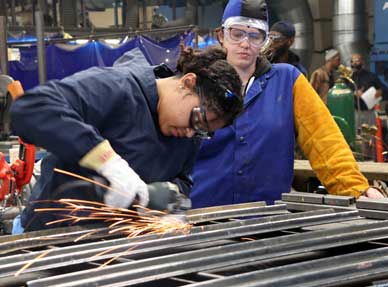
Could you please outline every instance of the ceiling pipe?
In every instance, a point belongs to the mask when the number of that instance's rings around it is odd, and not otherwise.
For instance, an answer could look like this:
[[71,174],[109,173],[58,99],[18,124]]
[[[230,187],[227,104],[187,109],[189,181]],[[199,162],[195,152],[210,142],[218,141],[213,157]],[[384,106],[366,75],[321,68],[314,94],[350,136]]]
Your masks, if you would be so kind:
[[333,46],[340,52],[342,63],[346,65],[350,65],[351,53],[360,53],[367,62],[370,49],[370,45],[368,41],[368,34],[367,17],[365,1],[363,0],[334,0],[333,19]]

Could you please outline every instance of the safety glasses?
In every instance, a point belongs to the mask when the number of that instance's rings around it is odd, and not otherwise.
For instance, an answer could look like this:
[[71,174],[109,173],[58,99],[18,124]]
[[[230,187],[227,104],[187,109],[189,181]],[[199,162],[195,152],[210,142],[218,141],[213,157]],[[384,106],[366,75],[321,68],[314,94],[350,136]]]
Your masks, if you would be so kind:
[[208,139],[212,137],[214,133],[209,131],[209,127],[206,115],[206,109],[202,104],[198,107],[194,107],[191,112],[190,117],[190,127],[194,130],[195,134],[194,136],[195,136],[202,139]]
[[240,43],[246,39],[248,39],[249,43],[254,46],[257,47],[261,47],[264,43],[266,39],[266,37],[265,33],[258,30],[258,32],[248,32],[239,28],[229,27],[230,28],[225,28],[224,31],[226,39],[233,43]]
[[[214,132],[211,132],[209,126],[208,121],[206,115],[206,108],[203,102],[204,96],[203,98],[203,93],[202,88],[198,88],[197,92],[200,98],[200,105],[193,108],[190,114],[190,126],[195,132],[194,136],[203,139],[210,139],[214,134]],[[236,95],[228,89],[225,89],[225,99],[230,100],[228,101],[234,102],[232,101],[239,98]]]
[[271,41],[276,42],[280,42],[284,40],[285,38],[286,40],[286,37],[282,35],[276,34],[269,34],[268,37]]

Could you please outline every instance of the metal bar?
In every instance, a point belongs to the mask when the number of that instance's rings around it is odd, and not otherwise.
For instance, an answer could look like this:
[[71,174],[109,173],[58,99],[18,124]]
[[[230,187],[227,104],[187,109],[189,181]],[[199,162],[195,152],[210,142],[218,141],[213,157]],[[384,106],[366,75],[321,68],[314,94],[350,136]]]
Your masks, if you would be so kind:
[[212,269],[226,267],[243,263],[250,264],[256,261],[309,252],[330,248],[357,244],[388,237],[388,222],[384,221],[360,226],[354,226],[315,231],[247,242],[224,246],[220,246],[194,251],[190,251],[178,254],[163,256],[110,266],[93,272],[93,276],[90,276],[90,270],[77,272],[28,282],[28,287],[47,286],[67,287],[88,286],[94,285],[92,286],[114,286],[118,287],[147,282]]
[[36,23],[35,14],[37,10],[36,7],[37,4],[37,0],[35,1],[36,0],[32,1],[32,14],[33,26],[35,29]]
[[319,194],[308,193],[298,192],[294,192],[290,193],[283,193],[282,196],[282,201],[286,201],[297,202],[306,203],[323,204],[323,195]]
[[171,3],[172,1],[172,20],[176,20],[176,0],[172,0]]
[[286,204],[288,210],[293,211],[307,211],[325,209],[333,209],[338,212],[345,211],[355,210],[355,208],[351,207],[346,207],[331,205],[316,204],[304,203],[293,202],[279,201],[275,201],[275,204]]
[[54,27],[58,26],[58,22],[60,21],[58,21],[57,4],[57,0],[52,0],[52,9],[53,25]]
[[142,12],[143,24],[142,22],[143,29],[147,29],[147,5],[146,0],[143,0],[142,3]]
[[119,23],[118,12],[119,1],[117,0],[115,0],[114,3],[114,25],[115,27],[119,27]]
[[323,202],[325,205],[329,205],[344,206],[348,207],[355,203],[355,198],[350,196],[344,196],[328,195],[324,195]]
[[377,210],[388,211],[388,199],[386,198],[382,198],[384,199],[371,199],[363,200],[361,199],[356,201],[356,207],[360,209],[366,209]]
[[202,214],[187,215],[187,220],[191,223],[195,223],[206,222],[212,220],[217,220],[231,218],[231,217],[236,218],[241,218],[249,216],[255,216],[272,215],[285,213],[289,213],[286,208],[286,205],[271,205],[273,206],[255,207],[235,209],[230,210],[228,209],[221,211],[214,212],[210,212]]
[[86,11],[85,7],[84,0],[80,0],[80,5],[81,15],[81,19],[82,27],[86,27],[87,26],[86,23],[86,16],[85,18]]
[[15,0],[11,0],[11,21],[12,25],[16,25],[16,21],[15,8]]
[[8,17],[8,11],[7,2],[9,1],[5,0],[0,0],[0,14],[1,16],[5,16]]
[[258,201],[260,202],[255,202],[236,204],[226,205],[209,207],[193,209],[188,211],[186,215],[191,215],[208,213],[222,211],[227,210],[225,209],[231,210],[254,207],[261,207],[266,206],[266,202],[262,201]]
[[331,286],[342,286],[345,284],[354,284],[380,278],[388,276],[388,270],[386,267],[388,264],[388,247],[337,256],[299,263],[236,275],[225,278],[217,279],[184,286],[191,287],[204,287],[208,286],[217,287],[229,287],[233,286],[256,287],[280,287],[285,286],[290,287],[295,286],[299,287],[322,286],[328,287]]
[[387,211],[371,210],[359,209],[359,212],[360,216],[371,219],[381,219],[388,220],[388,211]]
[[24,249],[41,247],[49,245],[58,244],[69,243],[73,242],[78,238],[92,232],[96,232],[86,238],[88,240],[100,238],[109,238],[108,229],[106,228],[87,228],[80,226],[72,226],[72,227],[52,229],[45,231],[42,230],[40,231],[25,233],[19,235],[5,236],[0,236],[0,255],[9,253]]
[[7,21],[6,16],[2,15],[1,17],[0,15],[0,73],[7,74],[9,74],[8,61],[8,57],[7,36]]
[[[134,32],[124,31],[112,33],[104,33],[98,34],[97,32],[93,34],[88,30],[84,30],[83,34],[84,33],[88,33],[83,36],[79,36],[68,39],[48,39],[44,41],[51,43],[65,43],[74,41],[80,39],[98,40],[99,39],[117,37],[123,37],[127,36],[129,37],[133,37],[137,35],[147,34],[174,33],[182,32],[193,29],[195,26],[189,25],[190,26],[173,27],[148,30],[139,30]],[[24,42],[13,42],[12,45],[27,44]],[[99,31],[105,31],[103,28]],[[65,30],[69,32],[69,29]]]
[[39,81],[40,85],[47,81],[46,80],[47,75],[46,70],[46,58],[45,49],[44,30],[44,26],[43,11],[39,9],[35,13],[36,26],[37,44],[38,65]]
[[[0,236],[0,255],[10,253],[19,250],[31,248],[35,248],[45,246],[49,243],[50,245],[59,244],[70,243],[79,238],[93,231],[94,233],[86,238],[88,240],[102,238],[108,239],[113,237],[117,237],[117,235],[108,234],[109,228],[97,225],[89,226],[84,226],[75,226],[43,230],[10,236]],[[207,212],[211,211],[213,212],[220,211],[224,208],[219,207],[215,208],[192,209],[188,211],[189,217],[192,215],[197,215],[201,212]],[[237,204],[236,207],[264,206],[266,203],[261,202],[256,204]],[[233,206],[226,205],[227,206],[224,207],[234,211]],[[236,224],[228,226],[230,227],[237,226]],[[280,208],[284,208],[284,204],[283,206]]]
[[[160,236],[146,237],[139,237],[131,240],[126,238],[95,243],[64,247],[53,250],[45,257],[35,262],[30,268],[26,270],[26,273],[83,263],[109,259],[118,256],[128,255],[138,257],[141,255],[164,252],[172,252],[179,247],[189,246],[194,244],[214,242],[221,240],[230,239],[255,234],[262,234],[282,230],[319,224],[355,219],[358,215],[357,211],[345,213],[333,213],[333,211],[314,211],[316,212],[290,214],[277,216],[218,224],[194,228],[191,233],[186,235],[166,234]],[[0,278],[3,277],[11,276],[23,266],[41,254],[43,252],[33,252],[29,254],[0,258]],[[110,251],[100,256],[95,255],[108,250]]]

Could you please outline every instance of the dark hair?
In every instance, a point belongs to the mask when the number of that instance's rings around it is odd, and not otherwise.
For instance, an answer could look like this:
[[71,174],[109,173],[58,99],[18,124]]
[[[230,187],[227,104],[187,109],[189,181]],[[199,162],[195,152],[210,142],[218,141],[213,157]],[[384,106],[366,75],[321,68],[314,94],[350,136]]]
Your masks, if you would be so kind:
[[227,122],[227,124],[231,124],[236,117],[243,111],[242,84],[240,77],[234,68],[226,60],[226,53],[224,49],[217,47],[212,47],[202,50],[182,46],[181,54],[177,62],[177,69],[180,73],[185,74],[192,72],[197,76],[196,86],[199,93],[203,97],[202,100],[205,106],[211,111],[216,113],[219,117]]

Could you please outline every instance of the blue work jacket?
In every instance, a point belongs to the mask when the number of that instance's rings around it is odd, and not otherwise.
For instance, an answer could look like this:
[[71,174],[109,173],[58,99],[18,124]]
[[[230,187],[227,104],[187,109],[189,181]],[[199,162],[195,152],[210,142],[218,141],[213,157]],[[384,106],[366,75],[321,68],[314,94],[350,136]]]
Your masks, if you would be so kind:
[[150,66],[140,51],[136,49],[128,53],[114,67],[92,68],[61,80],[51,81],[26,92],[24,96],[14,102],[11,108],[12,127],[14,132],[28,142],[47,149],[51,154],[45,158],[42,164],[42,174],[31,195],[29,204],[22,215],[22,225],[27,231],[45,228],[45,223],[59,218],[53,214],[35,213],[34,208],[56,206],[54,202],[35,202],[43,200],[52,200],[62,198],[74,198],[90,200],[102,200],[99,196],[84,183],[76,182],[74,178],[52,171],[56,167],[90,177],[96,175],[93,171],[81,167],[77,164],[85,154],[106,138],[114,149],[146,183],[158,181],[173,181],[179,185],[182,191],[187,193],[192,186],[187,176],[191,171],[198,145],[194,139],[169,137],[164,136],[159,129],[157,109],[158,100],[154,67]]
[[293,106],[293,86],[300,73],[295,67],[287,64],[273,64],[270,70],[254,80],[245,97],[245,110],[235,121],[232,125],[217,131],[212,139],[203,141],[193,171],[194,184],[190,196],[194,207],[201,207],[266,200],[269,204],[281,197],[281,193],[289,192],[293,177],[293,168],[295,137]]

